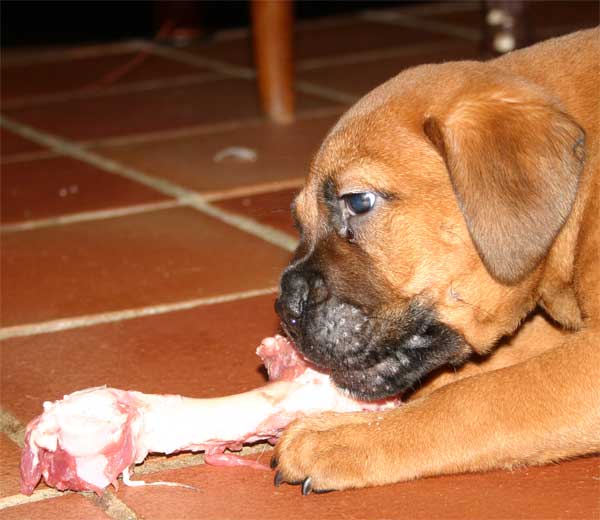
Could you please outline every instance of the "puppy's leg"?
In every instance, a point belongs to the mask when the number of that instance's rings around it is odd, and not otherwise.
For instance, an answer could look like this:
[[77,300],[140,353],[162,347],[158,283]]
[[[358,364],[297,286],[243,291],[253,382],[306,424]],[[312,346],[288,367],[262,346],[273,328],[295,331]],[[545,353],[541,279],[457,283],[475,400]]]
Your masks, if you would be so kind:
[[460,380],[392,411],[383,413],[331,414],[296,421],[286,431],[276,446],[274,459],[279,473],[276,482],[304,483],[302,491],[339,489],[391,483],[431,475],[479,471],[530,464],[534,465],[600,450],[600,396],[598,388],[600,377],[600,335],[588,333],[573,337],[568,343],[517,365]]

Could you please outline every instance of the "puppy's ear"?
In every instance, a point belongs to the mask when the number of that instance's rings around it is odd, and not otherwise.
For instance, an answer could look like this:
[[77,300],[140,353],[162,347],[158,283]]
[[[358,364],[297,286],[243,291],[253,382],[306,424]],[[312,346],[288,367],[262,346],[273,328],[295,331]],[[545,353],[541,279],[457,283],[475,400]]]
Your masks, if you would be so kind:
[[534,96],[509,96],[496,93],[458,102],[443,119],[428,117],[423,125],[425,133],[444,158],[458,202],[475,245],[488,271],[503,283],[515,283],[532,270],[546,253],[569,215],[576,196],[579,176],[583,168],[584,154],[584,132],[570,117],[545,100]]

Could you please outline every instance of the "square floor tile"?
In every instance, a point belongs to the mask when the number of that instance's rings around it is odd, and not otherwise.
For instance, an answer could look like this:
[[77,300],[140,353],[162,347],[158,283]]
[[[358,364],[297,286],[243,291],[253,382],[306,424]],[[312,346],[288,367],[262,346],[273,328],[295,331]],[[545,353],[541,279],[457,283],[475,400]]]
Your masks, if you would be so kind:
[[[302,178],[307,175],[311,158],[316,152],[327,132],[337,119],[338,115],[299,120],[290,125],[279,126],[266,123],[246,126],[237,129],[208,133],[196,133],[186,136],[121,145],[99,147],[95,150],[102,155],[114,159],[127,166],[135,168],[151,176],[163,178],[196,191],[205,193],[293,178]],[[217,154],[231,147],[249,148],[257,154],[256,161],[243,161],[230,156],[216,162]]]
[[31,160],[9,163],[2,166],[1,187],[1,222],[5,223],[59,216],[79,212],[121,207],[164,200],[169,198],[147,187],[117,175],[107,173],[85,163],[65,157]]
[[2,67],[2,102],[9,102],[14,99],[68,91],[80,91],[87,88],[102,88],[103,80],[121,69],[128,68],[127,72],[108,84],[112,86],[151,80],[163,79],[202,74],[206,74],[210,70],[181,63],[158,56],[133,52],[116,53],[76,58],[65,55],[64,59],[9,65]]
[[[85,141],[132,134],[154,132],[198,125],[208,125],[223,122],[261,116],[255,82],[247,80],[226,78],[218,80],[209,80],[196,84],[152,89],[141,92],[116,93],[108,96],[64,101],[30,108],[7,110],[7,115],[22,123],[52,134],[79,141]],[[325,101],[311,95],[299,95],[297,109],[302,110],[331,106],[331,102]]]
[[301,188],[276,191],[260,194],[229,199],[213,203],[226,210],[241,214],[263,223],[281,230],[297,237],[299,232],[295,229],[290,209],[292,201]]
[[287,263],[290,253],[191,209],[174,209],[3,234],[2,264],[2,324],[7,326],[144,306],[270,287],[277,284],[281,270]]
[[0,352],[3,360],[0,372],[2,406],[24,424],[41,413],[43,401],[60,399],[66,394],[80,389],[102,385],[151,393],[183,394],[194,397],[215,397],[246,391],[266,384],[266,376],[255,350],[262,338],[275,334],[279,329],[279,320],[273,308],[275,298],[274,294],[266,296],[198,307],[188,310],[47,334],[7,339],[0,344]]

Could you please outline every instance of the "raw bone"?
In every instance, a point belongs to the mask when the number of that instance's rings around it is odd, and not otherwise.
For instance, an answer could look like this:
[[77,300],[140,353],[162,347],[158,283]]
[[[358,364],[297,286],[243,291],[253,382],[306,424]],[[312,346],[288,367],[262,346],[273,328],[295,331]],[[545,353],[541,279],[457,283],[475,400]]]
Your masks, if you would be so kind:
[[173,453],[181,451],[205,451],[205,462],[217,465],[261,465],[224,452],[241,449],[242,445],[262,440],[274,442],[284,427],[296,418],[325,411],[347,412],[365,410],[375,411],[395,407],[399,402],[395,399],[372,403],[357,401],[337,389],[326,374],[309,365],[295,350],[292,343],[280,336],[264,339],[256,351],[266,366],[271,382],[258,389],[226,397],[201,399],[172,395],[156,395],[103,387],[87,389],[67,395],[63,400],[44,403],[44,413],[30,422],[27,427],[21,465],[21,492],[30,495],[42,477],[47,484],[60,490],[91,490],[99,493],[110,484],[117,488],[117,479],[122,473],[125,484],[140,485],[139,481],[129,481],[129,471],[133,464],[142,462],[149,453]]

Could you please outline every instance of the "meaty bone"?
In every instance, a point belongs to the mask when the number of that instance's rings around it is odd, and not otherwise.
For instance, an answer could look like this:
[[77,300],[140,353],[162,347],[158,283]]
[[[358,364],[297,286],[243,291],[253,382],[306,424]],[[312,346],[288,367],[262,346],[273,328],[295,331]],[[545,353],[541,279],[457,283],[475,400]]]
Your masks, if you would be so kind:
[[243,459],[224,450],[240,450],[242,445],[264,440],[274,443],[285,426],[298,417],[326,411],[348,412],[366,410],[376,411],[391,408],[399,404],[396,399],[379,402],[363,402],[355,400],[335,387],[327,374],[312,366],[299,355],[291,342],[280,335],[263,340],[257,351],[268,371],[270,383],[251,391],[225,397],[200,399],[175,395],[159,395],[102,387],[86,389],[65,396],[62,400],[44,403],[44,413],[28,423],[21,463],[21,493],[31,494],[42,477],[46,484],[61,490],[90,490],[99,493],[111,484],[117,488],[117,478],[123,474],[125,484],[136,484],[140,481],[129,481],[130,468],[144,460],[149,453],[169,454],[182,451],[204,451],[206,463],[217,465],[261,465],[254,461]]

